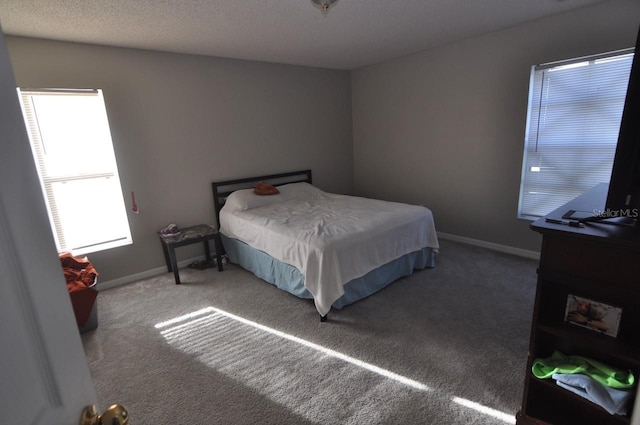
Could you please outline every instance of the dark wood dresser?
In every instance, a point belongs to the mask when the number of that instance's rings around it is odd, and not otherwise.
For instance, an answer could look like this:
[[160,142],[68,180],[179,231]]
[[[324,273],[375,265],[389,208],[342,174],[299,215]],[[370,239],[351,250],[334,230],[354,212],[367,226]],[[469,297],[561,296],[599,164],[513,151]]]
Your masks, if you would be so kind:
[[[640,373],[640,228],[604,223],[589,223],[581,227],[570,227],[562,217],[569,210],[584,212],[602,211],[606,200],[608,185],[601,184],[531,225],[531,229],[543,235],[538,277],[522,406],[517,416],[517,425],[537,424],[570,425],[630,425],[634,399],[630,399],[628,415],[611,415],[601,407],[557,385],[553,379],[539,379],[530,372],[536,358],[548,358],[555,350],[567,355],[577,355],[597,360],[622,370],[634,372],[637,384]],[[619,317],[619,325],[610,327],[604,332],[590,327],[591,322],[574,323],[566,314],[571,300],[593,300],[595,306],[605,306],[610,317]],[[551,222],[546,219],[556,220],[564,223]]]

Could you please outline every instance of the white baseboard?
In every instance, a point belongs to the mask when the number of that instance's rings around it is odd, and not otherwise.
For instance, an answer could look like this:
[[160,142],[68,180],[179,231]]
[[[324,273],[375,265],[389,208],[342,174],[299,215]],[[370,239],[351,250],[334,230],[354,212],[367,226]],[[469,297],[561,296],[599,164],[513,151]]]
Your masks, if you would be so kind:
[[[160,275],[165,273],[169,273],[166,266],[163,266],[115,279],[103,282],[102,283],[99,279],[96,288],[99,291],[127,284],[140,280]],[[197,260],[202,260],[206,257],[202,256],[184,260],[178,262],[178,269],[183,268]]]
[[[501,252],[532,259],[539,260],[540,253],[535,251],[531,251],[513,247],[451,234],[440,232],[436,232],[439,238],[481,247]],[[141,272],[104,282],[98,282],[97,290],[103,290],[134,282],[140,280],[160,275],[168,272],[166,266],[156,268]],[[194,261],[204,259],[204,256],[178,261],[178,267],[182,269]]]
[[480,240],[465,237],[441,232],[436,232],[439,238],[481,247],[501,252],[536,260],[540,259],[540,253],[536,251],[531,251],[513,247]]

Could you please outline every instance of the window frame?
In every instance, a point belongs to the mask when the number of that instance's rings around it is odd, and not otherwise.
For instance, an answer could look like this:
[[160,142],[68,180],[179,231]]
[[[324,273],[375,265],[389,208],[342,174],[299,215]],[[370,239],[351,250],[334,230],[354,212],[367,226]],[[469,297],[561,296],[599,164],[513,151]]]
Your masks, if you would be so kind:
[[[615,152],[630,70],[635,48],[630,48],[531,66],[526,123],[517,215],[520,219],[537,220],[599,183],[605,178],[609,182]],[[551,90],[544,87],[545,80],[553,78],[548,73],[565,70],[569,76],[572,68],[577,68],[585,62],[590,66],[610,63],[621,58],[626,61],[618,72],[627,74],[624,89],[620,95],[622,80],[615,79],[615,104],[609,103],[601,108],[599,103],[594,101],[600,93],[610,94],[609,92],[593,90],[595,94],[588,93],[600,82],[605,80],[610,74],[600,74],[600,80],[594,78],[587,83],[577,80],[581,91],[572,92],[562,99],[555,91],[553,102],[544,96],[550,96]],[[587,129],[582,136],[571,134],[574,140],[557,140],[567,137],[567,128],[556,129],[554,133],[539,127],[546,118],[545,111],[554,106],[558,100],[565,100],[565,106],[570,104],[572,118],[581,119],[584,111],[585,118],[594,113],[595,107],[590,109],[585,105],[597,105],[597,113],[601,113],[601,109],[617,110],[617,123],[615,135],[610,131],[598,129],[594,137]],[[545,172],[545,176],[533,176],[534,168],[532,152],[545,160],[535,172]],[[549,183],[554,177],[554,173],[565,175],[566,180],[555,180],[556,187]],[[543,131],[547,131],[551,135],[546,142],[538,146]],[[591,66],[587,71],[597,77],[599,70]],[[541,189],[539,193],[531,189],[537,184]],[[553,159],[552,149],[561,155]],[[608,125],[613,128],[613,122],[609,118]],[[567,123],[578,123],[567,118]],[[577,92],[581,97],[573,99]],[[544,170],[550,163],[554,166]],[[593,141],[602,135],[598,142]],[[628,71],[623,70],[628,65]],[[548,141],[556,138],[555,142]]]
[[[99,89],[51,89],[17,88],[23,116],[49,219],[52,232],[58,252],[70,252],[76,255],[81,255],[132,244],[130,224],[119,174],[103,91]],[[46,112],[36,110],[37,96],[90,96],[96,98],[92,118],[96,120],[95,133],[90,133],[91,143],[83,145],[83,156],[88,157],[98,151],[101,159],[98,169],[87,171],[87,166],[74,168],[60,167],[63,163],[57,163],[53,155],[47,155],[47,147],[51,150],[65,148],[64,142],[56,144],[56,138],[52,137],[47,140],[47,146],[43,142],[42,114]],[[74,232],[80,233],[65,215],[64,209],[56,204],[62,203],[68,206],[70,201],[64,201],[63,189],[54,190],[54,185],[62,189],[66,184],[79,185],[88,185],[95,189],[90,194],[91,200],[99,204],[101,199],[108,199],[109,214],[101,213],[109,219],[110,228],[103,223],[92,223],[95,242],[77,246],[78,237],[67,241]],[[86,217],[96,214],[89,203],[82,215]],[[54,164],[55,171],[49,173],[46,168]],[[77,119],[73,118],[68,121],[80,127]],[[86,226],[82,230],[86,234]]]

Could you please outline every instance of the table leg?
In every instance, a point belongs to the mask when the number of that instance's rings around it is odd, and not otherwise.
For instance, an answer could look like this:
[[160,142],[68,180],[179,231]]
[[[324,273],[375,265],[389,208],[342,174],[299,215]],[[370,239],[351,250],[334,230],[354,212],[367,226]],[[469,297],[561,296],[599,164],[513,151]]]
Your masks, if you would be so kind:
[[214,237],[214,241],[215,249],[217,264],[218,271],[221,272],[223,271],[222,257],[222,253],[223,249],[220,235],[218,234],[217,233]]
[[163,252],[165,260],[165,263],[167,267],[167,271],[170,272],[172,272],[171,263],[170,257],[169,256],[168,249],[164,242],[161,241],[162,249],[163,247]]
[[174,275],[175,283],[177,284],[181,284],[180,280],[178,267],[177,265],[177,261],[174,248],[173,246],[169,246],[167,250],[170,260],[171,270],[173,271]]
[[211,259],[210,249],[209,244],[209,240],[204,240],[204,244],[205,256],[207,262],[210,263]]

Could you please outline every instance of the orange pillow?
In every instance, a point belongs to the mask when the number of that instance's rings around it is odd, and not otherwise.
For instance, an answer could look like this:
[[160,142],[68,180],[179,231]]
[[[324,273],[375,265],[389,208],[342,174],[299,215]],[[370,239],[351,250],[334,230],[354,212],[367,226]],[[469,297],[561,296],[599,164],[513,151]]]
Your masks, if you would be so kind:
[[254,191],[255,195],[262,195],[260,196],[269,195],[274,195],[280,193],[278,189],[272,185],[261,181],[255,186]]

